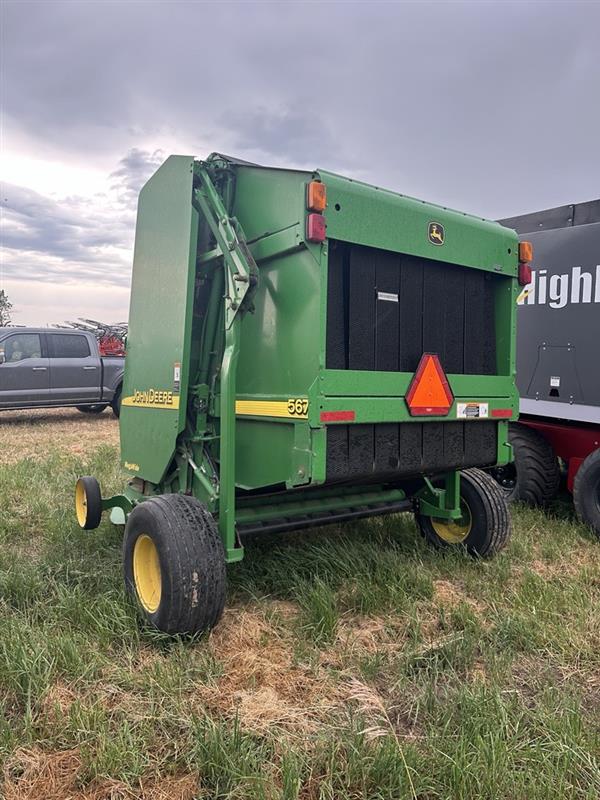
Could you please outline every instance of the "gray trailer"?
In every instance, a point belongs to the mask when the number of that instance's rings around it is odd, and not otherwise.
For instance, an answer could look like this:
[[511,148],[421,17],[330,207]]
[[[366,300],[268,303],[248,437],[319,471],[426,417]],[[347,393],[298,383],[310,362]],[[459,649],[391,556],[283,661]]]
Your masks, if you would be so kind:
[[494,473],[511,498],[537,505],[547,504],[556,493],[559,483],[559,459],[566,465],[567,485],[572,494],[578,515],[600,536],[600,203],[599,199],[501,220],[501,224],[516,230],[522,240],[533,243],[532,279],[518,297],[517,382],[521,397],[519,423],[511,423],[511,441],[514,451],[514,463]]

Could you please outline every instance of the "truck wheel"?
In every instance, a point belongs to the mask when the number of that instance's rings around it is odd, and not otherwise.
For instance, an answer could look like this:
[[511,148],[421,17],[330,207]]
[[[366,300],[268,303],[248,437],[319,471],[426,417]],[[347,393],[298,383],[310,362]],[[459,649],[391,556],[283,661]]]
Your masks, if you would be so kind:
[[107,408],[107,404],[94,404],[96,405],[80,406],[76,406],[77,410],[82,413],[91,414],[98,414],[103,412]]
[[575,510],[580,520],[588,525],[599,538],[600,536],[600,448],[587,456],[577,472],[574,480],[573,495]]
[[532,506],[546,506],[555,496],[558,490],[560,481],[560,472],[557,458],[549,442],[539,433],[523,424],[511,423],[509,427],[509,440],[513,448],[514,461],[510,464],[489,471],[503,489],[509,502],[520,501]]
[[473,556],[489,558],[494,555],[506,546],[511,534],[511,522],[506,497],[496,482],[491,476],[479,469],[469,469],[461,472],[461,503],[462,517],[457,520],[445,520],[415,513],[416,519],[422,534],[429,543],[439,548],[462,546]]
[[98,482],[94,477],[88,476],[84,476],[77,480],[75,491],[75,507],[77,520],[81,528],[87,530],[95,529],[99,526],[101,519],[102,511],[101,490]]
[[114,395],[111,405],[114,414],[117,419],[120,417],[121,401],[122,390],[122,386],[119,386]]
[[123,546],[124,577],[127,591],[134,596],[146,621],[156,628],[168,634],[195,634],[210,629],[218,622],[224,607],[226,591],[226,578],[224,550],[214,518],[197,499],[183,495],[167,494],[141,502],[130,514],[125,528]]

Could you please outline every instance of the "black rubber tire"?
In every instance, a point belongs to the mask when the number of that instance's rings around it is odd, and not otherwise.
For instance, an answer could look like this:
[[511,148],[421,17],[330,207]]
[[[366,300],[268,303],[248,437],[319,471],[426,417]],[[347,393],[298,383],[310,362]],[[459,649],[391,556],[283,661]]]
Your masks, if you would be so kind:
[[[143,501],[130,514],[125,528],[123,544],[123,563],[126,589],[136,600],[144,619],[152,626],[169,635],[193,635],[211,629],[222,616],[226,595],[226,576],[224,548],[214,518],[197,499],[179,494],[167,494]],[[133,565],[133,554],[136,541],[143,533],[151,538],[158,553],[161,591],[158,606],[151,614],[142,604],[135,583]]]
[[[101,490],[98,481],[93,476],[83,476],[78,479],[75,492],[76,496],[76,512],[78,523],[83,530],[92,530],[97,528],[100,524],[102,513],[102,509]],[[85,506],[80,513],[78,510],[78,493],[83,492],[85,499]]]
[[107,408],[107,404],[94,404],[96,405],[80,406],[76,406],[77,410],[82,413],[89,414],[98,414],[103,412]]
[[431,517],[422,515],[417,512],[415,516],[422,535],[432,545],[441,549],[464,547],[472,556],[486,558],[494,556],[507,545],[511,534],[511,520],[506,497],[494,479],[487,473],[478,469],[469,469],[461,472],[461,500],[468,506],[471,517],[471,530],[461,544],[450,544],[438,535],[431,522]]
[[590,454],[583,462],[576,474],[573,489],[573,497],[575,509],[579,519],[590,527],[595,534],[600,538],[600,448]]
[[122,390],[122,384],[117,389],[114,395],[113,399],[111,403],[111,407],[116,418],[119,419],[120,417],[121,402]]
[[[557,494],[560,483],[560,472],[558,460],[549,442],[539,433],[526,425],[512,422],[509,426],[509,441],[513,448],[514,459],[513,466],[515,474],[513,486],[502,487],[509,502],[519,501],[534,507],[543,507],[548,505]],[[496,468],[490,472],[501,485],[504,473],[502,468]]]

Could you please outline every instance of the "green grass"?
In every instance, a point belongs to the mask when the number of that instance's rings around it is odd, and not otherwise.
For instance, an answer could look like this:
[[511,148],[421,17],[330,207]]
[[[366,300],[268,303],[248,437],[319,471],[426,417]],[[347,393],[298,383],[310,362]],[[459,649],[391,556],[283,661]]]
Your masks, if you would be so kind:
[[121,531],[105,521],[97,532],[81,533],[74,520],[71,497],[77,474],[97,474],[107,494],[122,483],[115,448],[103,445],[82,459],[49,450],[41,461],[26,460],[0,468],[0,760],[4,761],[5,795],[16,798],[30,797],[36,776],[44,775],[45,798],[123,796],[284,800],[471,799],[596,799],[600,794],[600,543],[573,520],[568,504],[559,504],[548,514],[516,508],[512,545],[493,562],[476,562],[460,553],[439,554],[426,548],[408,515],[253,541],[247,547],[245,561],[229,568],[229,609],[216,632],[193,643],[169,640],[142,627],[122,588],[120,556]]

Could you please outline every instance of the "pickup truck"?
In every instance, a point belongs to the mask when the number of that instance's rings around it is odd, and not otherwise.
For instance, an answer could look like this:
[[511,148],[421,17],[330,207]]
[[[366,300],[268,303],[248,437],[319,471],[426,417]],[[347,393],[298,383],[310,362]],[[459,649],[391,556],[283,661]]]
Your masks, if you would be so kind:
[[100,357],[97,339],[90,333],[47,328],[3,327],[0,331],[0,410],[46,407],[72,406],[84,413],[100,413],[110,405],[115,415],[119,417],[125,358],[121,357]]

